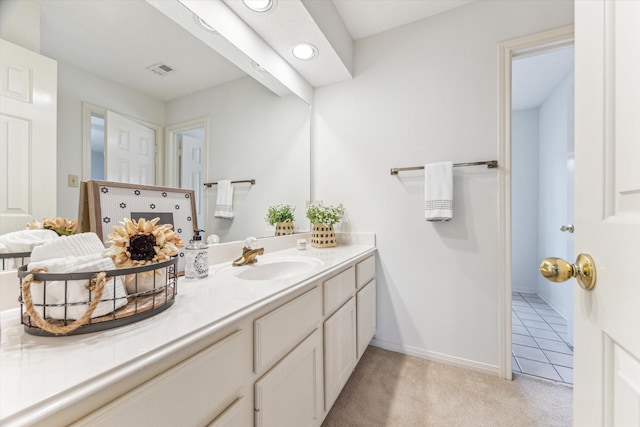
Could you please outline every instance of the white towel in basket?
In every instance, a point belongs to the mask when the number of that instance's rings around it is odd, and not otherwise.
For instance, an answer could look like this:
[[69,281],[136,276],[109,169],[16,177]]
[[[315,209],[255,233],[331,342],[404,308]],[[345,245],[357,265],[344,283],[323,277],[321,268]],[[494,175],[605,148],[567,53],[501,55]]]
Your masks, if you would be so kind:
[[62,236],[47,243],[34,248],[31,255],[31,262],[35,262],[68,256],[82,256],[90,254],[101,253],[104,249],[104,245],[96,233],[90,232],[66,236]]
[[[47,281],[45,290],[44,282],[32,282],[31,287],[32,299],[37,311],[42,315],[42,309],[39,305],[44,304],[46,299],[46,304],[61,304],[56,307],[46,307],[45,312],[45,317],[50,317],[54,319],[78,319],[85,313],[90,302],[90,293],[87,287],[90,280],[69,280],[66,286],[66,300],[65,296],[65,281]],[[39,267],[46,268],[46,273],[65,273],[98,272],[112,270],[116,268],[111,258],[103,257],[100,253],[81,256],[69,256],[61,258],[54,258],[49,260],[29,263],[27,270],[31,271]],[[101,300],[92,314],[92,318],[99,317],[110,313],[127,304],[127,295],[123,285],[122,278],[118,276],[114,282],[114,278],[109,278],[106,283]],[[65,314],[64,304],[67,305]]]
[[[46,268],[46,273],[62,273],[99,272],[116,269],[115,265],[111,258],[102,256],[104,245],[95,233],[82,233],[69,236],[65,236],[35,248],[31,257],[31,261],[28,265],[28,271],[32,271],[39,267]],[[65,281],[47,281],[46,286],[40,282],[32,282],[31,287],[32,299],[37,311],[42,315],[42,308],[39,304],[51,304],[61,304],[56,307],[46,307],[44,316],[56,319],[78,319],[84,314],[90,304],[88,285],[89,280],[68,280],[65,301]],[[121,277],[117,277],[115,283],[113,277],[106,282],[102,299],[92,314],[92,318],[103,316],[127,304],[126,291]]]
[[35,247],[59,238],[59,236],[55,231],[46,229],[34,229],[32,230],[20,230],[0,235],[0,244],[4,245],[7,250],[3,252],[31,252]]

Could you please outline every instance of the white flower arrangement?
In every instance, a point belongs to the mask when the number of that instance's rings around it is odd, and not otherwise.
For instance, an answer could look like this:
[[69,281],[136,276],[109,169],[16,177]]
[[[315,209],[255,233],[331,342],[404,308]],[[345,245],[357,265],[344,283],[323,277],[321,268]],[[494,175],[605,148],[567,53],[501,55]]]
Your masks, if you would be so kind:
[[325,206],[321,203],[311,203],[307,209],[306,216],[313,224],[323,224],[328,227],[332,227],[333,225],[338,223],[342,220],[345,211],[342,203],[337,206]]

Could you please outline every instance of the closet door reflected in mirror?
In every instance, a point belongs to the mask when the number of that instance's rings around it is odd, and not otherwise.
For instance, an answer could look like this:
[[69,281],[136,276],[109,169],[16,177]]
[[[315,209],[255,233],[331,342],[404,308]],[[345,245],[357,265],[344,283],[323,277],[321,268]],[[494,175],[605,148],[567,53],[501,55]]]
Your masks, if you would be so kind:
[[84,172],[93,179],[148,185],[155,185],[159,183],[159,163],[158,148],[161,143],[162,127],[145,123],[105,109],[85,104],[84,108],[85,112],[83,126],[85,130],[83,147],[85,162],[90,168]]

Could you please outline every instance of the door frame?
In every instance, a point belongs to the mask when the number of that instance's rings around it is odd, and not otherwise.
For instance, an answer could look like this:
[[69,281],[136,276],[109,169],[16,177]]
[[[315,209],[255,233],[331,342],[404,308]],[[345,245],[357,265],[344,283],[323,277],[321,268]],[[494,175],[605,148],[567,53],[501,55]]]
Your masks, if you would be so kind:
[[[190,120],[173,124],[165,127],[165,160],[165,179],[166,177],[165,185],[172,187],[179,187],[178,166],[179,159],[178,146],[176,140],[176,134],[196,128],[200,127],[204,127],[203,138],[204,142],[203,147],[204,165],[203,163],[204,172],[203,181],[208,183],[208,153],[209,131],[209,118],[206,116]],[[201,201],[204,208],[202,215],[203,220],[208,217],[207,191],[202,191],[203,200]],[[204,224],[197,224],[200,228],[204,228]]]
[[156,185],[166,185],[165,180],[165,167],[163,138],[164,134],[162,126],[152,123],[111,110],[107,108],[101,107],[86,102],[82,102],[82,181],[91,180],[91,115],[94,114],[102,115],[106,119],[106,114],[107,110],[111,111],[147,127],[155,131],[156,162],[155,169],[155,173]]
[[563,46],[569,43],[574,44],[574,26],[571,25],[552,30],[534,34],[500,43],[498,47],[498,119],[499,123],[498,132],[498,162],[500,169],[498,188],[499,210],[499,227],[500,237],[498,247],[499,259],[501,263],[499,267],[499,315],[498,319],[499,335],[499,377],[508,380],[512,380],[512,306],[511,236],[512,217],[511,212],[511,148],[512,144],[511,135],[511,119],[512,114],[511,95],[511,77],[512,59],[517,56],[528,55]]

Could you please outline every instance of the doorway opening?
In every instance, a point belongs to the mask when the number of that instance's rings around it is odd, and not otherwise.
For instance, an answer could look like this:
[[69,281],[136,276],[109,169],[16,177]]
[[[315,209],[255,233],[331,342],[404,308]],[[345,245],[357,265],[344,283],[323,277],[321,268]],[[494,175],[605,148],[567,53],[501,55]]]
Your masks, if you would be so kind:
[[573,180],[574,158],[573,152],[574,96],[574,48],[572,44],[513,55],[512,60],[511,125],[511,175],[512,249],[511,263],[512,309],[512,368],[514,372],[548,379],[569,385],[573,385],[573,282],[555,283],[546,281],[539,273],[537,267],[542,259],[550,254],[563,259],[573,259]]
[[[573,121],[573,105],[569,106],[568,101],[573,99],[572,79],[573,71],[568,69],[543,93],[541,88],[532,84],[524,85],[529,91],[529,95],[543,95],[536,112],[528,111],[530,117],[521,120],[530,125],[530,129],[522,132],[512,126],[514,120],[518,123],[519,117],[512,112],[533,109],[535,104],[529,104],[530,108],[512,107],[512,103],[520,101],[512,99],[512,91],[518,91],[516,82],[512,85],[512,68],[520,66],[519,61],[524,61],[557,51],[573,52],[574,40],[574,26],[564,27],[503,42],[499,46],[499,153],[498,158],[501,170],[499,181],[501,243],[499,247],[502,261],[500,282],[499,341],[499,377],[510,380],[525,371],[512,352],[514,345],[523,345],[512,341],[514,332],[525,332],[519,326],[529,329],[512,309],[512,304],[524,306],[529,310],[518,310],[540,316],[547,326],[543,328],[533,328],[542,325],[529,323],[533,329],[549,329],[559,337],[550,335],[564,345],[570,345],[572,335],[570,331],[573,314],[565,312],[558,317],[567,320],[566,332],[561,324],[556,330],[540,314],[553,315],[555,313],[535,310],[558,310],[540,283],[538,268],[540,261],[539,249],[548,243],[539,230],[543,224],[553,223],[558,219],[548,219],[548,211],[541,209],[546,206],[560,205],[561,201],[553,198],[562,193],[564,208],[556,210],[566,215],[557,226],[545,225],[547,232],[559,235],[566,240],[562,254],[556,248],[551,253],[558,257],[565,257],[573,247],[572,234],[560,232],[560,227],[569,223],[567,218],[573,216],[567,201],[573,199],[569,194],[569,188],[573,188],[573,181],[569,169],[573,164],[568,140],[573,140],[573,124],[569,125],[568,120]],[[563,94],[567,103],[561,114],[554,114],[541,110],[541,106],[555,89]],[[552,163],[564,164],[565,182],[554,186],[551,193],[542,191],[554,177],[543,168]],[[519,138],[518,133],[530,142],[526,146],[530,152],[520,153],[512,140],[512,134]],[[546,361],[553,365],[546,354],[547,349],[537,348],[541,352],[529,350],[529,360],[540,363],[543,355]],[[555,129],[552,137],[539,127],[542,116],[554,125],[546,129]],[[518,157],[524,157],[526,169],[535,171],[536,175],[532,178],[526,174],[518,164]],[[525,265],[530,282],[520,283],[520,265]],[[531,344],[541,342],[548,345],[544,337],[529,335],[532,341],[515,338]],[[563,155],[551,142],[564,136]],[[524,223],[524,229],[532,232],[523,238],[518,233],[518,223]],[[545,73],[558,73],[557,57]],[[521,173],[529,182],[530,188],[520,187]],[[553,308],[531,305],[524,294],[535,304],[547,303]],[[557,375],[554,379],[559,382],[564,382],[557,370],[551,366]],[[528,260],[523,264],[520,258],[522,253],[528,254]],[[540,72],[529,74],[539,79],[545,74]],[[565,372],[567,384],[573,381],[569,373]],[[564,81],[563,90],[558,89],[558,81]],[[564,121],[557,119],[561,115],[565,117]],[[526,320],[540,321],[537,317]],[[543,257],[551,255],[548,251]]]
[[204,199],[204,188],[206,165],[206,143],[208,136],[208,122],[206,118],[202,118],[169,126],[167,130],[167,144],[168,148],[167,157],[167,185],[176,187],[194,190],[195,201],[194,199],[198,228],[205,228],[204,222],[206,206]]

